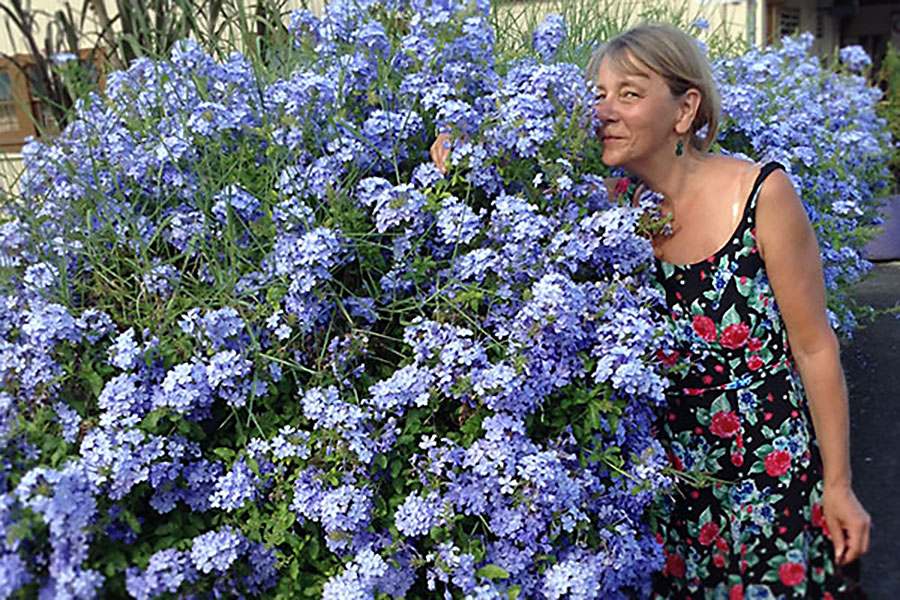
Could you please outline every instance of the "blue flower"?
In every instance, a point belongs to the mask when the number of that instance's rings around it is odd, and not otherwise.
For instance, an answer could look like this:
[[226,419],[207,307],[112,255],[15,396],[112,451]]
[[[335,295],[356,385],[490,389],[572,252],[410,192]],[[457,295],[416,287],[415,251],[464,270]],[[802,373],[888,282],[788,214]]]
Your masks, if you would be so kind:
[[851,45],[840,48],[839,55],[840,62],[846,65],[851,71],[862,72],[867,68],[872,66],[872,60],[861,46],[857,45]]
[[60,401],[54,404],[54,409],[61,422],[63,430],[63,439],[70,444],[75,443],[79,433],[82,420],[78,412],[66,404]]
[[567,32],[567,25],[562,15],[550,13],[544,19],[536,28],[533,35],[533,45],[536,53],[546,61],[552,59],[566,38]]
[[248,540],[232,528],[226,527],[218,531],[211,531],[194,538],[190,552],[190,556],[194,566],[200,573],[222,573],[228,570],[245,550]]
[[194,582],[199,577],[192,563],[189,553],[170,548],[158,551],[151,556],[147,566],[143,572],[134,567],[129,567],[126,572],[126,588],[131,597],[137,600],[150,600],[166,593],[175,594],[184,582]]
[[406,536],[413,537],[427,534],[434,527],[440,524],[443,520],[443,502],[440,496],[434,491],[425,496],[414,494],[409,495],[397,509],[395,516],[395,524],[398,530]]
[[221,477],[215,485],[214,491],[210,499],[210,506],[214,508],[220,508],[228,512],[238,509],[256,497],[257,489],[260,484],[257,477],[250,469],[245,460],[241,459],[235,462],[230,471]]
[[261,215],[259,200],[239,186],[233,184],[220,191],[213,199],[212,213],[220,223],[227,223],[229,207],[233,214],[247,223],[255,222]]

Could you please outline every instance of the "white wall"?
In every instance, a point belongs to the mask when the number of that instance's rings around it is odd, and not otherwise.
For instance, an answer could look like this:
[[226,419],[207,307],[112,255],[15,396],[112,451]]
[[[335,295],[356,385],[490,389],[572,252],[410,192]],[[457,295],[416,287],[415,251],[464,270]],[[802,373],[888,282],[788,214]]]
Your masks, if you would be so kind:
[[20,154],[4,153],[0,152],[0,190],[7,191],[13,191],[16,187],[16,182],[19,174],[23,168],[22,159]]

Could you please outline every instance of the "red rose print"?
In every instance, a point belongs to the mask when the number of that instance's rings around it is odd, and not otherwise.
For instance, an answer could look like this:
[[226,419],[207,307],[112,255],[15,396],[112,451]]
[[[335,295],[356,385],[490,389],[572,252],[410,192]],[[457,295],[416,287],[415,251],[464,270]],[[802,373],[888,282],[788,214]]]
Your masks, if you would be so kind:
[[764,362],[760,357],[756,355],[751,355],[747,360],[747,365],[749,369],[754,371],[759,369],[763,366]]
[[729,600],[744,600],[744,590],[742,584],[736,584],[729,590]]
[[679,351],[674,351],[671,353],[667,353],[662,350],[663,349],[659,349],[655,352],[657,357],[664,366],[670,367],[674,366],[677,362],[679,355]]
[[834,599],[833,595],[826,591],[824,594],[823,599],[824,600],[834,600]]
[[723,347],[734,349],[741,348],[746,342],[749,336],[749,328],[744,322],[727,326],[723,331],[720,342]]
[[762,348],[762,341],[758,338],[754,337],[747,340],[747,348],[752,352],[756,352]]
[[707,341],[715,341],[717,337],[715,323],[709,317],[697,314],[699,315],[694,315],[692,323],[695,332],[703,339]]
[[765,457],[765,468],[767,473],[773,477],[778,477],[788,472],[791,464],[791,457],[788,452],[779,450],[774,450]]
[[812,508],[812,524],[817,527],[823,527],[825,524],[824,514],[822,505],[818,503],[815,503]]
[[719,527],[716,523],[710,522],[702,525],[699,535],[698,540],[701,545],[707,546],[713,543],[717,536],[719,531]]
[[724,554],[718,553],[713,556],[713,562],[715,566],[720,568],[724,566],[725,563]]
[[666,563],[664,567],[664,574],[683,579],[685,571],[685,564],[683,558],[677,554],[669,554],[667,557]]
[[668,450],[667,455],[671,465],[675,470],[680,471],[684,470],[682,460],[670,450]]
[[715,541],[715,547],[720,551],[725,553],[728,549],[728,544],[723,537],[718,537]]
[[740,428],[740,419],[733,411],[719,411],[713,415],[710,425],[710,432],[722,438],[729,438],[735,435]]
[[731,461],[733,465],[738,467],[742,466],[744,461],[743,456],[740,452],[736,451],[731,454]]
[[783,584],[789,586],[794,586],[803,582],[805,578],[805,567],[802,563],[784,562],[778,569],[779,576]]
[[707,375],[702,376],[701,380],[705,385],[709,385],[711,384],[713,380],[712,376],[711,376],[707,374]]

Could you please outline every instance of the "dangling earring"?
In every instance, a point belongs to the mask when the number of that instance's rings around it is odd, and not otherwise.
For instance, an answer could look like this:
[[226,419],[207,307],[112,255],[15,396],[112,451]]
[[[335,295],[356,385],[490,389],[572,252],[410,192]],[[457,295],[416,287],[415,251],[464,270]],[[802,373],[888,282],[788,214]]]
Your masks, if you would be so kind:
[[678,156],[682,156],[683,154],[683,141],[679,138],[676,145],[675,155]]

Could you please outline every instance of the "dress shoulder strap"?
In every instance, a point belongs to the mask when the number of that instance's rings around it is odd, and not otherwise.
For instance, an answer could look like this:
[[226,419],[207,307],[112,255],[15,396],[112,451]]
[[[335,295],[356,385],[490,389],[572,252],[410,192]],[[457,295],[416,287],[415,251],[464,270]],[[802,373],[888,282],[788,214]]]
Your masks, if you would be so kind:
[[774,171],[778,169],[784,170],[784,166],[779,163],[774,161],[770,161],[761,168],[752,188],[747,203],[748,212],[752,212],[755,207],[760,188],[765,179]]

